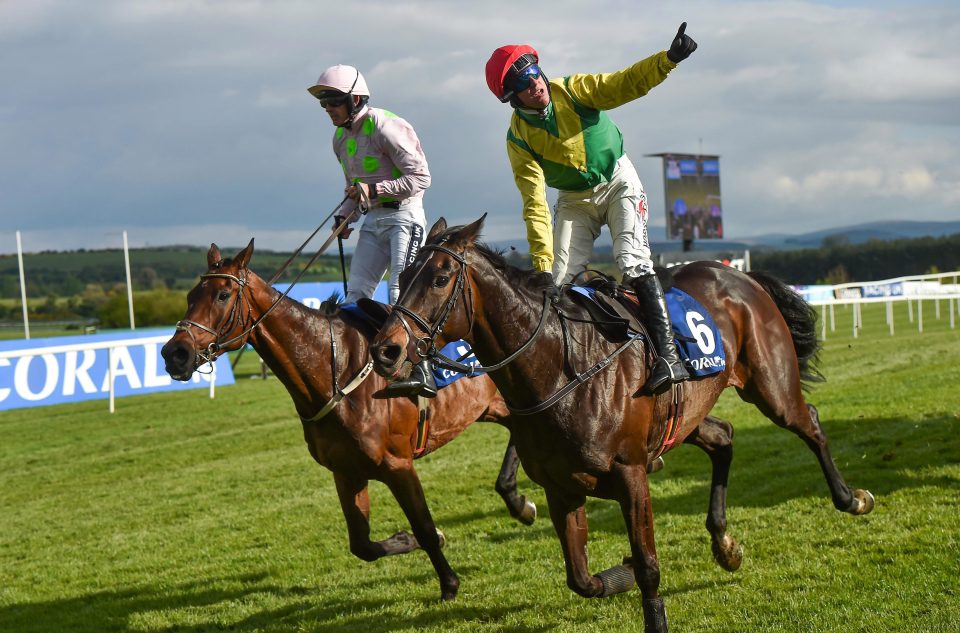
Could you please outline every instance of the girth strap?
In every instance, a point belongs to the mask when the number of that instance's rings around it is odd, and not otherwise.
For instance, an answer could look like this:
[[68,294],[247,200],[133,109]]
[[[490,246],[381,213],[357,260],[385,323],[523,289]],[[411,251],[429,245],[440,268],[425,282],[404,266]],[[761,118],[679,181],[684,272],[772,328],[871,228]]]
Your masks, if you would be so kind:
[[324,417],[346,396],[358,387],[369,375],[373,369],[373,361],[371,360],[342,390],[338,390],[321,410],[314,415],[308,418],[300,416],[301,422],[314,422]]

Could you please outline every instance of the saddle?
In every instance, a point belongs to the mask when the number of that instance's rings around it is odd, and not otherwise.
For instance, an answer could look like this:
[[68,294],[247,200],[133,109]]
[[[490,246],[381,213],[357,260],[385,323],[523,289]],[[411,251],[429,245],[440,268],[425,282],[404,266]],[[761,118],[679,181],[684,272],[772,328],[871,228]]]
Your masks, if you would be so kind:
[[[576,285],[568,288],[567,295],[586,309],[602,334],[611,341],[625,341],[633,333],[638,332],[649,338],[634,291],[621,286],[611,277],[599,271],[588,270],[575,278]],[[656,272],[665,291],[672,286],[672,275],[669,270],[658,268]],[[576,290],[577,287],[593,289],[592,297],[588,294]],[[582,274],[585,278],[581,281]]]
[[[364,333],[367,337],[372,339],[379,331],[389,316],[391,311],[390,307],[372,299],[364,298],[360,298],[355,305],[343,310],[352,318],[353,324]],[[339,307],[344,308],[343,304]]]

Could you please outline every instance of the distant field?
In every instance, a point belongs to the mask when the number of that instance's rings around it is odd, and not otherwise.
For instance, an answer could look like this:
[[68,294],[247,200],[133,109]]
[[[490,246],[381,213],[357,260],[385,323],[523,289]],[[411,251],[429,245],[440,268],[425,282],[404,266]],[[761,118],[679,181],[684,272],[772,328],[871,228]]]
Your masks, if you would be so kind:
[[[247,352],[239,365],[237,385],[218,389],[214,401],[201,391],[122,398],[111,416],[103,401],[0,413],[0,631],[21,633],[134,631],[148,633],[233,631],[248,632],[614,632],[643,630],[638,591],[603,600],[584,601],[566,588],[559,545],[547,517],[543,491],[521,476],[520,487],[539,504],[540,517],[532,528],[512,522],[492,488],[508,434],[497,425],[475,425],[450,446],[417,463],[434,517],[447,536],[446,554],[463,582],[457,601],[441,605],[435,573],[422,552],[366,564],[350,555],[331,476],[309,458],[290,400],[275,378],[260,379],[256,356]],[[701,452],[686,446],[667,454],[666,469],[653,477],[652,489],[663,590],[672,632],[955,631],[960,605],[960,392],[960,327],[951,330],[945,308],[939,320],[925,307],[924,334],[898,309],[896,336],[888,335],[881,307],[865,309],[865,327],[853,338],[849,310],[839,310],[821,358],[827,381],[812,391],[837,462],[850,485],[871,489],[878,503],[872,515],[854,517],[834,511],[816,461],[800,440],[775,427],[728,391],[714,412],[735,425],[735,457],[729,491],[729,530],[745,548],[744,567],[731,575],[713,564],[704,523],[710,464]],[[593,499],[589,503],[591,568],[595,572],[619,562],[629,549],[618,507]],[[384,485],[371,485],[373,534],[380,539],[408,525]]]

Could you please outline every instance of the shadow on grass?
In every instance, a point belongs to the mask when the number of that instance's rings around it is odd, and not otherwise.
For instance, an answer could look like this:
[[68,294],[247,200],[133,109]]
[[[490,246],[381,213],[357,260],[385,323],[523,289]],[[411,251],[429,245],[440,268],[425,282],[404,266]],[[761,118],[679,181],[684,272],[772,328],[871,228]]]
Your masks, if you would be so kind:
[[[822,421],[835,462],[850,488],[863,488],[872,491],[882,509],[885,497],[900,490],[928,487],[960,488],[960,480],[945,476],[923,475],[922,468],[960,463],[960,419],[955,415],[939,413],[920,420],[869,418]],[[772,507],[793,499],[821,498],[825,512],[834,512],[827,484],[814,453],[794,434],[772,424],[738,429],[734,420],[734,456],[728,490],[728,507]],[[711,471],[709,458],[695,447],[685,445],[665,455],[665,469],[650,477],[655,509],[657,515],[706,515]],[[590,530],[623,532],[623,523],[618,510],[598,513],[597,521],[591,514]],[[671,487],[672,483],[683,483],[683,492],[664,492],[657,487]]]
[[[821,421],[835,461],[850,488],[864,488],[872,492],[881,508],[887,495],[900,490],[927,487],[960,487],[960,479],[920,474],[924,467],[960,463],[960,417],[946,413],[934,413],[920,421],[884,418],[843,419]],[[771,423],[738,429],[734,420],[734,455],[728,490],[728,507],[767,508],[795,499],[821,499],[824,512],[835,512],[825,479],[814,454],[798,436]],[[665,456],[666,468],[650,477],[656,515],[706,515],[711,473],[710,461],[705,454],[693,446],[683,445]],[[490,535],[491,542],[508,543],[554,535],[541,488],[528,481],[523,492],[538,504],[539,517],[532,527],[513,522],[516,529],[507,529]],[[591,531],[624,533],[623,518],[614,501],[587,499]],[[436,514],[437,527],[467,526],[475,522],[509,515],[498,506],[495,510],[480,510]],[[665,492],[657,488],[670,487],[674,483],[682,483],[683,492]]]
[[[212,613],[202,622],[152,626],[141,623],[133,628],[158,632],[202,633],[216,631],[353,631],[362,630],[366,633],[387,633],[398,630],[415,630],[425,624],[443,630],[466,621],[495,622],[519,610],[538,611],[538,604],[507,604],[493,609],[448,604],[440,605],[438,600],[423,601],[433,607],[424,615],[410,614],[407,606],[390,599],[382,601],[362,598],[346,600],[325,598],[319,590],[300,586],[283,587],[267,582],[267,574],[198,580],[172,587],[144,587],[95,592],[72,598],[0,607],[0,630],[21,633],[48,633],[52,631],[69,631],[73,633],[106,633],[131,630],[132,620],[142,614],[175,610],[192,610],[192,619],[196,622],[198,612],[208,608]],[[224,622],[219,617],[223,607],[233,610],[235,604],[268,593],[286,604],[277,608],[265,609],[234,621]],[[536,633],[552,628],[545,625],[504,627],[499,630],[521,633]],[[243,587],[232,589],[210,589],[210,585],[242,583]],[[361,594],[365,587],[358,583],[356,591]]]

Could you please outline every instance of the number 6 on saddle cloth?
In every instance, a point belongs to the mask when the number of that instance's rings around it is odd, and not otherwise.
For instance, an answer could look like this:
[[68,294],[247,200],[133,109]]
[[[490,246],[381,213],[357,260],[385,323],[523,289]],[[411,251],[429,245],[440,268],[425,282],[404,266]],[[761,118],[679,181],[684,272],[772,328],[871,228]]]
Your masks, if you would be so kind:
[[[719,331],[711,315],[696,299],[678,288],[672,287],[664,292],[679,354],[692,377],[701,377],[724,371],[726,364],[725,354]],[[591,286],[572,286],[570,296],[588,309],[602,331],[614,341],[621,341],[641,331],[636,315],[638,307],[632,292],[620,288],[614,297]]]

